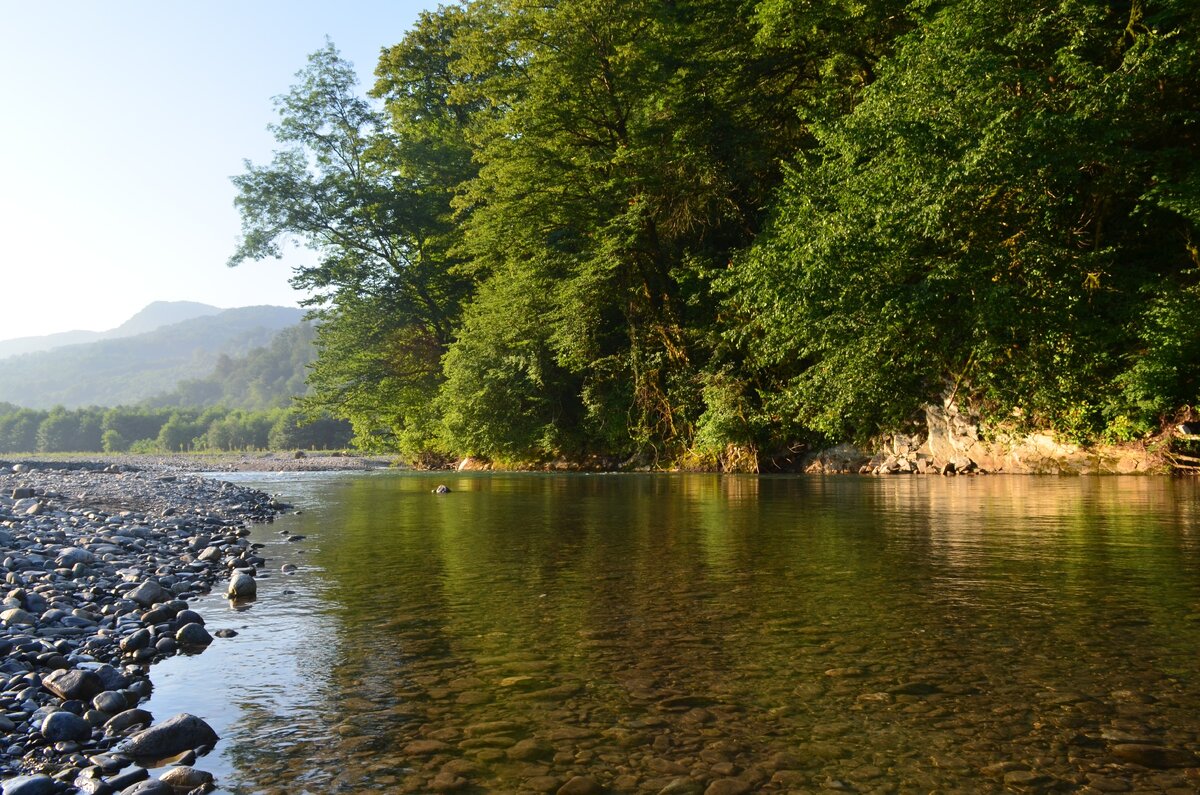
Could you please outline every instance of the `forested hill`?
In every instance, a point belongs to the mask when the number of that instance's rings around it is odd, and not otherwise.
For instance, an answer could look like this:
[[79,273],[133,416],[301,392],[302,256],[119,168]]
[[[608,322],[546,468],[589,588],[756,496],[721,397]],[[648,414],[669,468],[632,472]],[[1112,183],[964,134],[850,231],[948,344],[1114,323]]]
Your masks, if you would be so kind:
[[152,407],[185,407],[190,408],[218,406],[253,411],[289,407],[297,397],[304,396],[308,390],[306,382],[307,367],[315,358],[315,326],[305,322],[282,329],[265,345],[238,356],[223,353],[219,355],[210,373],[202,377],[183,379],[172,390],[149,397],[143,404]]
[[245,232],[232,263],[274,256],[285,239],[304,238],[319,255],[294,281],[324,303],[310,403],[352,420],[361,443],[406,451],[523,459],[597,452],[653,462],[753,468],[773,453],[807,442],[866,438],[913,425],[929,402],[950,401],[987,423],[1054,430],[1078,441],[1141,439],[1200,403],[1200,5],[1193,0],[945,0],[941,2],[745,0],[575,0],[533,5],[515,0],[469,0],[424,14],[411,31],[383,51],[368,98],[332,44],[313,54],[290,91],[278,98],[277,155],[234,179]]
[[297,308],[261,306],[223,310],[132,336],[58,348],[53,350],[11,357],[0,362],[0,400],[32,408],[129,405],[174,389],[181,381],[212,372],[218,364],[270,344],[281,330],[299,323],[304,312]]

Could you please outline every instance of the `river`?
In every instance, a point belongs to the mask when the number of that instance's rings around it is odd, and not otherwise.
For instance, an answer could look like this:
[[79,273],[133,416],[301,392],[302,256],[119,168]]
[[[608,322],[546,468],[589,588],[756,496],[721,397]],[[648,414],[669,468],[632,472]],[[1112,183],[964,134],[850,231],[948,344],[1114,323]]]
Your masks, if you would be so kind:
[[[159,719],[184,710],[206,717],[223,739],[198,766],[216,773],[224,793],[494,792],[655,793],[995,791],[1195,791],[1200,735],[1200,483],[1166,478],[916,477],[789,477],[642,475],[248,473],[221,476],[277,493],[300,510],[252,531],[270,561],[255,602],[236,611],[215,594],[196,604],[211,629],[236,629],[198,656],[178,656],[154,667],[151,709]],[[453,493],[430,493],[441,482]]]

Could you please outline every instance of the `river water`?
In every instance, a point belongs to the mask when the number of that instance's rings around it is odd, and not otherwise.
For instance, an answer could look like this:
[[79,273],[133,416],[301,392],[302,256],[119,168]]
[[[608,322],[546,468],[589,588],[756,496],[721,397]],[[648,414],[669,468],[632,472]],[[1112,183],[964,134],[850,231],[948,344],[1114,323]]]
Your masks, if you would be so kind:
[[[236,611],[214,594],[196,604],[212,629],[237,629],[196,657],[175,657],[155,667],[151,709],[159,720],[182,710],[205,716],[223,738],[212,755],[199,761],[227,793],[556,792],[606,791],[616,793],[1114,791],[1196,791],[1200,732],[1200,492],[1197,481],[1160,478],[918,477],[762,477],[705,475],[337,474],[220,475],[279,494],[302,512],[253,529],[270,562],[255,603]],[[447,496],[430,493],[439,482],[453,489]]]

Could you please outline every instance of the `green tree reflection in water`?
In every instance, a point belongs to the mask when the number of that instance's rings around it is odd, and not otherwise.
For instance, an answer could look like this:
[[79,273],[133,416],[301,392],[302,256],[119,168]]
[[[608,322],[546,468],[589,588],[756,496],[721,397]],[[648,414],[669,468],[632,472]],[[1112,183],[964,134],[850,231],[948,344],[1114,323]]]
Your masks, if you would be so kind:
[[[324,720],[300,748],[261,744],[239,750],[237,771],[261,791],[425,790],[460,778],[483,791],[518,791],[585,773],[620,792],[650,788],[677,776],[737,776],[770,790],[844,780],[868,789],[888,781],[907,788],[999,790],[1003,782],[982,770],[1013,760],[1057,781],[1082,780],[1113,762],[1106,736],[1134,730],[1169,748],[1197,749],[1200,590],[1195,483],[1157,479],[897,479],[670,476],[402,475],[336,480],[321,486],[320,541],[313,552],[331,637],[313,638],[313,665],[328,666],[328,682],[297,721]],[[1123,769],[1122,774],[1153,786],[1154,771]],[[450,496],[429,493],[438,481],[451,485]]]

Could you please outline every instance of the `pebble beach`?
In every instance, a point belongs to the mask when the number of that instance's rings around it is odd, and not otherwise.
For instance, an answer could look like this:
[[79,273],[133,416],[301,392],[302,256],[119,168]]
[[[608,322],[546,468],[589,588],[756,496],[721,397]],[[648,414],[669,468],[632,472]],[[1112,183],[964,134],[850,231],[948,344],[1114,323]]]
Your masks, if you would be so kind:
[[251,523],[268,522],[286,507],[262,492],[201,477],[179,461],[132,462],[0,461],[0,576],[5,580],[0,618],[0,786],[3,795],[203,793],[213,790],[213,777],[203,769],[203,756],[220,741],[210,726],[194,715],[153,716],[138,706],[152,693],[152,664],[168,656],[202,648],[233,632],[207,626],[204,617],[188,607],[192,599],[217,590],[236,600],[254,598],[256,573],[267,563],[247,538]]

